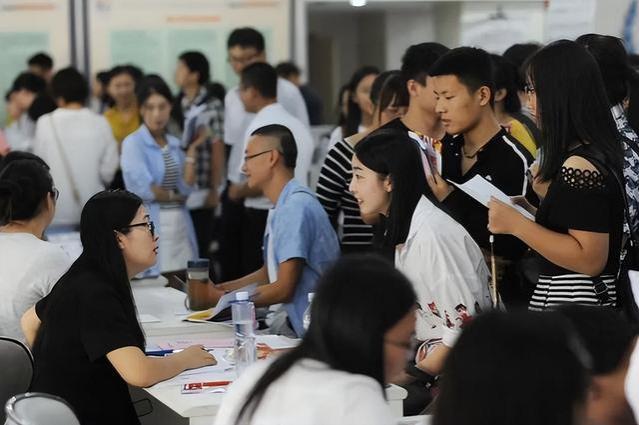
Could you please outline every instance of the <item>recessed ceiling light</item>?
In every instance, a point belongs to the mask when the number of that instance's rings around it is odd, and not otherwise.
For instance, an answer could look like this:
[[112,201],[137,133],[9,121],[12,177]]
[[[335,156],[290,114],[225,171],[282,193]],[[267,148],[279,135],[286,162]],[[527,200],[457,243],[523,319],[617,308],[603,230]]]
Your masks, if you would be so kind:
[[367,0],[350,0],[350,5],[354,7],[361,7],[366,5],[367,4]]

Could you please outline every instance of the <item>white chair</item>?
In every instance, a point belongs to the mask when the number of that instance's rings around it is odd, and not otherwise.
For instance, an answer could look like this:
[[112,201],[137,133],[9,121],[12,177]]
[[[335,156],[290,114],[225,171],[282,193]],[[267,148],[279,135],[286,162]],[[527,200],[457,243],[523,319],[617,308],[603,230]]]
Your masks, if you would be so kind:
[[[2,377],[0,380],[0,406],[3,406],[11,397],[28,391],[32,379],[33,371],[33,357],[28,347],[21,342],[12,338],[0,336],[0,370],[2,370]],[[0,424],[4,423],[5,418],[4,411],[0,411]]]
[[5,425],[81,425],[72,409],[66,401],[59,397],[43,393],[26,393],[12,397],[6,404],[5,411],[7,418]]

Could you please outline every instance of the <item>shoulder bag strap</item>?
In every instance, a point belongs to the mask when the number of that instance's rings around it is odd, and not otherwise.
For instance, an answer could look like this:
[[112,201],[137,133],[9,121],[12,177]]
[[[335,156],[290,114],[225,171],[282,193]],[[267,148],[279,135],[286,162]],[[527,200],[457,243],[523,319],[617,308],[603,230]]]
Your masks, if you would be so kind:
[[74,199],[79,206],[81,206],[81,198],[74,179],[69,165],[68,160],[59,137],[55,123],[53,118],[53,114],[50,114],[49,117],[51,125],[53,131],[54,139],[58,148],[68,179],[70,183],[73,196]]

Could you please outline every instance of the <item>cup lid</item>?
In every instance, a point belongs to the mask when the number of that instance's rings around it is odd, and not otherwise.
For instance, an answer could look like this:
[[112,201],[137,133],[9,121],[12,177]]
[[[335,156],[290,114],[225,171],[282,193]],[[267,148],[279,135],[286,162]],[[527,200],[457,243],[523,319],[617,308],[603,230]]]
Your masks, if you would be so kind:
[[197,259],[187,261],[187,268],[209,268],[209,263],[210,263],[209,259],[201,258]]

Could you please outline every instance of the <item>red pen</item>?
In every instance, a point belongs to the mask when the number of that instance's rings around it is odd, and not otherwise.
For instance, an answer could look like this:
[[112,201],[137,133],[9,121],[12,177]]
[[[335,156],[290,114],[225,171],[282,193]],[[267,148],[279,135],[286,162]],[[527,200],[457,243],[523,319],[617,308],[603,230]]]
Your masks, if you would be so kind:
[[196,382],[184,384],[181,391],[183,394],[198,393],[217,388],[225,387],[232,383],[232,381],[211,381],[207,382]]

